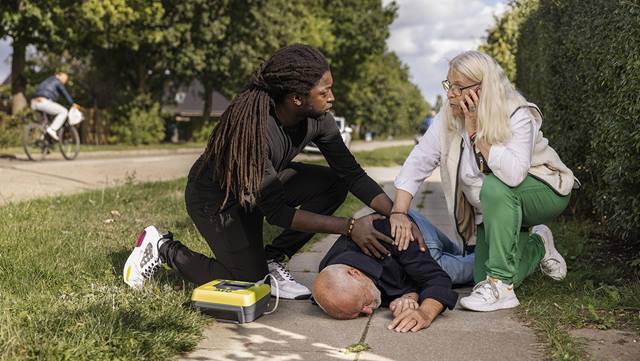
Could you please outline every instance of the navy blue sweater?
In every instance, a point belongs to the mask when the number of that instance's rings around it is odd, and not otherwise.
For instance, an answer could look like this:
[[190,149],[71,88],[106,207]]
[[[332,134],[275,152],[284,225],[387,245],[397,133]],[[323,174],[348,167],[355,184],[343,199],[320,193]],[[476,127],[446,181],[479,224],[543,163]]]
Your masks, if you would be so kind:
[[64,97],[70,105],[74,104],[73,98],[70,95],[60,80],[55,76],[51,76],[38,85],[34,94],[34,97],[43,97],[55,102],[56,102],[60,96]]
[[[416,242],[410,242],[409,248],[405,251],[398,251],[396,247],[384,242],[380,242],[390,251],[391,255],[381,260],[365,255],[355,243],[345,236],[340,236],[319,264],[319,271],[330,265],[337,264],[344,264],[356,268],[370,277],[381,292],[383,304],[387,304],[396,298],[410,292],[418,292],[420,304],[424,299],[430,298],[437,300],[446,308],[451,309],[455,307],[458,296],[456,292],[452,290],[452,283],[449,277],[436,262],[428,252],[421,253]],[[390,235],[390,225],[388,219],[374,221],[374,227],[381,232]]]

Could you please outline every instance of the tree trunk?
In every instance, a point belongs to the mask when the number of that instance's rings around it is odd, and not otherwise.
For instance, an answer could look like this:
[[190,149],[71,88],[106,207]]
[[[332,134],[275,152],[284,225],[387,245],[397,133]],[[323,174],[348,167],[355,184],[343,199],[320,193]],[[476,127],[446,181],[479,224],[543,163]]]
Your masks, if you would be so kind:
[[24,71],[26,64],[26,46],[27,44],[22,41],[14,39],[12,45],[13,49],[11,69],[11,92],[12,96],[11,109],[12,114],[15,114],[26,107],[26,99],[24,94],[26,87],[26,80],[24,76]]
[[145,95],[146,93],[146,86],[147,70],[144,63],[140,62],[138,65],[137,69],[138,77],[138,85],[137,83],[138,90],[138,94],[141,95]]
[[210,82],[204,81],[203,80],[204,92],[204,103],[202,119],[204,124],[208,123],[210,119],[212,108],[212,100],[213,86]]

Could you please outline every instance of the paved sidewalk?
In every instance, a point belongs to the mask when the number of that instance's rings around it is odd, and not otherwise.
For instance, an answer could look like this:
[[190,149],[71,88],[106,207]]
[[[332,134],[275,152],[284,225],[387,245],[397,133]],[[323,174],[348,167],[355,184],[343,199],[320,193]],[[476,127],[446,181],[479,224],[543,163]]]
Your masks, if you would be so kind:
[[[390,311],[385,308],[377,310],[372,316],[344,321],[333,320],[308,301],[286,301],[282,301],[274,314],[262,316],[256,322],[240,325],[213,322],[205,331],[196,351],[180,356],[180,360],[369,360],[396,360],[400,361],[425,360],[537,360],[542,358],[534,333],[515,319],[512,311],[501,311],[489,313],[477,313],[461,310],[447,311],[428,328],[417,333],[399,334],[385,328],[391,320]],[[441,229],[449,235],[450,229],[438,172],[422,187],[412,205],[422,210]],[[338,236],[332,235],[315,244],[311,250],[294,256],[289,263],[290,270],[299,281],[310,287],[317,271],[319,262]],[[385,190],[392,196],[393,188],[390,182],[397,173],[398,168],[368,168],[368,172],[372,177],[385,185]],[[346,352],[346,348],[357,343],[365,343],[372,349],[359,353]],[[368,213],[368,209],[362,209],[357,216]],[[457,290],[463,294],[468,294],[468,289]]]

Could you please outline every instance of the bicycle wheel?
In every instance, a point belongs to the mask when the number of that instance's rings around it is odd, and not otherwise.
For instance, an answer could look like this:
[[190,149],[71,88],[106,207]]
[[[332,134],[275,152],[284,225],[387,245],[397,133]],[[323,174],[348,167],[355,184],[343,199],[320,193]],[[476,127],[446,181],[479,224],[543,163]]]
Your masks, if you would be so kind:
[[63,156],[67,160],[73,160],[78,156],[80,147],[80,140],[79,135],[75,127],[72,126],[67,123],[63,128],[61,128],[58,134],[60,139],[60,150]]
[[23,148],[28,158],[33,161],[39,161],[45,158],[49,151],[49,142],[46,135],[46,129],[40,124],[30,123],[25,126],[23,132]]

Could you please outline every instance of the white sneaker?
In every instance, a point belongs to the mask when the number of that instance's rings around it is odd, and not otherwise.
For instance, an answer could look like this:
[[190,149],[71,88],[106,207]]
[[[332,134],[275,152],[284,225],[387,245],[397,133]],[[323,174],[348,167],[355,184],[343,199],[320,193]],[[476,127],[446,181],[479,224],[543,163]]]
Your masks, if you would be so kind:
[[134,249],[126,261],[123,271],[123,279],[126,284],[133,288],[140,288],[146,280],[150,278],[161,266],[162,262],[159,256],[159,241],[164,238],[163,236],[155,226],[147,226],[139,237]]
[[540,267],[542,272],[555,280],[561,280],[565,278],[567,273],[567,268],[565,260],[560,253],[556,250],[552,233],[550,229],[545,225],[537,225],[532,228],[532,232],[537,234],[542,238],[545,250],[545,254],[540,263]]
[[478,283],[473,289],[472,293],[468,296],[460,299],[460,305],[467,309],[475,311],[493,311],[501,309],[507,309],[519,306],[519,302],[511,285],[504,284],[501,280],[493,279],[487,276],[487,279]]
[[47,134],[53,139],[56,141],[59,141],[59,138],[56,131],[49,127],[46,130]]
[[[279,287],[279,297],[287,299],[305,299],[310,297],[311,291],[305,286],[295,281],[293,277],[286,268],[284,263],[280,261],[268,260],[268,266],[269,272],[277,281],[277,287]],[[275,282],[271,282],[271,294],[276,297],[276,286]]]

